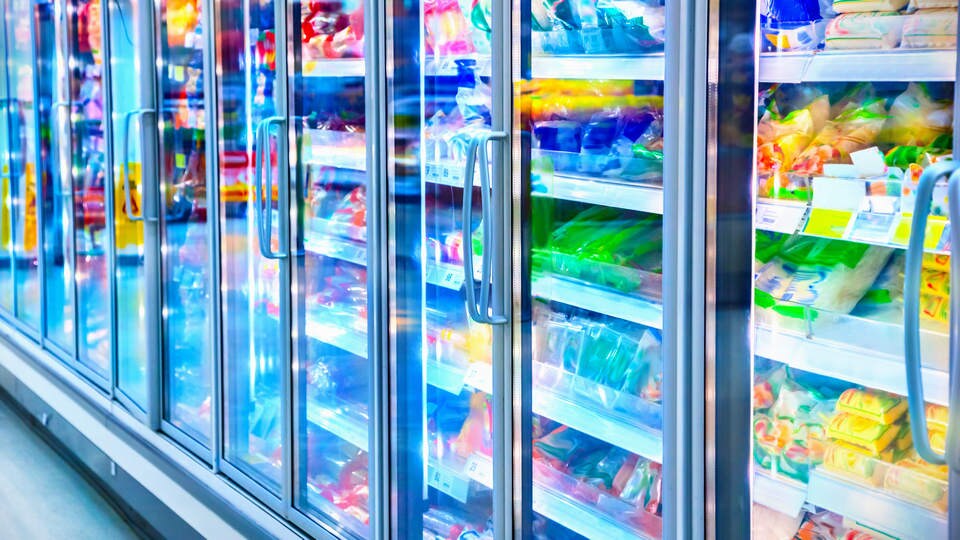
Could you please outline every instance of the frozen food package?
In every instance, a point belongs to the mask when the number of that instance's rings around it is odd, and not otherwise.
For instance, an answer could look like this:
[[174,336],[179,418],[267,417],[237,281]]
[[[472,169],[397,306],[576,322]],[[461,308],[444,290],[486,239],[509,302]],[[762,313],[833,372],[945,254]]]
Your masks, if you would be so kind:
[[837,514],[827,511],[822,511],[817,513],[807,513],[803,521],[794,536],[794,540],[822,540],[840,538],[844,532],[843,517]]
[[797,235],[790,238],[776,255],[757,269],[755,284],[757,290],[772,297],[775,301],[841,313],[849,313],[857,304],[884,267],[893,250],[883,247],[844,241]]
[[925,407],[925,414],[927,422],[931,429],[938,429],[942,431],[946,431],[949,417],[949,410],[947,407],[940,405],[927,403]]
[[823,40],[825,22],[821,13],[821,5],[819,0],[762,0],[759,6],[761,31],[763,36],[773,49],[780,51],[814,50],[819,48]]
[[881,12],[894,12],[898,11],[907,5],[908,0],[833,0],[833,9],[838,13]]
[[827,470],[847,476],[867,485],[878,486],[882,483],[884,470],[883,463],[892,461],[892,452],[887,452],[878,457],[873,456],[870,452],[857,446],[842,442],[833,442],[827,448],[824,456],[823,467]]
[[899,433],[901,425],[895,424],[883,424],[849,413],[841,412],[833,417],[827,427],[827,435],[831,438],[845,442],[866,450],[875,456],[881,455],[890,445]]
[[888,117],[882,99],[872,99],[859,107],[847,109],[832,121],[828,122],[810,144],[795,160],[792,167],[794,172],[813,176],[823,174],[823,164],[832,163],[850,163],[850,153],[873,146]]
[[957,27],[957,16],[956,1],[953,8],[923,9],[904,17],[901,42],[901,47],[908,48],[943,49],[954,49],[956,45]]
[[887,470],[883,482],[883,487],[888,490],[908,499],[941,512],[945,512],[947,504],[947,485],[945,481],[930,475],[932,467],[914,460],[903,460]]
[[958,0],[910,0],[907,11],[912,13],[918,10],[941,8],[957,8],[958,4]]
[[758,174],[764,174],[791,170],[794,158],[806,148],[818,131],[825,124],[829,109],[829,99],[825,96],[821,96],[805,107],[794,111],[782,117],[772,108],[768,108],[758,125],[757,153],[758,157]]
[[837,410],[857,415],[882,424],[890,424],[900,419],[907,412],[907,402],[905,398],[894,394],[875,390],[863,390],[852,388],[843,392],[837,401]]
[[[926,85],[922,83],[910,83],[905,91],[898,95],[890,107],[888,113],[888,117],[878,138],[879,142],[902,146],[918,146],[922,147],[933,144],[940,136],[951,134],[953,121],[952,106],[949,100],[939,101],[932,99]],[[956,12],[952,16],[956,22]]]
[[896,12],[888,11],[881,12],[843,13],[828,23],[825,34],[825,49],[853,50],[890,49],[899,47],[905,17]]

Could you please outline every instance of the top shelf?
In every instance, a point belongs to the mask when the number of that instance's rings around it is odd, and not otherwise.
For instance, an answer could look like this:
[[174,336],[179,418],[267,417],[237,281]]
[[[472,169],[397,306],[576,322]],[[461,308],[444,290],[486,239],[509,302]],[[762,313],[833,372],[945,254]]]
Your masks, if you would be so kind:
[[954,50],[900,49],[889,51],[831,51],[776,53],[761,53],[759,65],[759,82],[770,83],[828,82],[893,81],[954,81],[956,55]]
[[365,61],[362,57],[354,59],[330,59],[312,60],[304,61],[302,73],[304,77],[321,77],[325,78],[346,77],[365,77]]

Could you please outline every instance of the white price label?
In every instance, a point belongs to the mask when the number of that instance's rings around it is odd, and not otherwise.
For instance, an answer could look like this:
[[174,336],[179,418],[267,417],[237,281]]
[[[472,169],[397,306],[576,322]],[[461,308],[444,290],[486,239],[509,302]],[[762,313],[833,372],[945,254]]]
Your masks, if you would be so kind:
[[464,378],[464,384],[489,394],[492,394],[492,369],[489,364],[481,363],[471,363],[467,369]]
[[791,234],[795,233],[799,228],[806,211],[806,205],[758,203],[755,214],[755,225],[758,229],[776,232]]
[[474,453],[469,458],[465,466],[465,471],[468,477],[477,482],[485,486],[493,488],[493,466],[491,458],[480,454]]
[[469,493],[469,481],[465,478],[458,475],[448,468],[438,464],[432,464],[428,469],[428,485],[446,494],[463,503],[466,503]]

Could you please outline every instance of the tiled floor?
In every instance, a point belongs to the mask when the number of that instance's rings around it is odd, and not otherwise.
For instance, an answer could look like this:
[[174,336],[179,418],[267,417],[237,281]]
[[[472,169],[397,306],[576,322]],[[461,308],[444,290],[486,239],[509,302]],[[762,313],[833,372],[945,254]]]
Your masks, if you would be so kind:
[[0,539],[51,539],[56,538],[87,539],[114,539],[137,538],[136,534],[122,518],[82,476],[66,462],[12,411],[4,399],[0,399]]

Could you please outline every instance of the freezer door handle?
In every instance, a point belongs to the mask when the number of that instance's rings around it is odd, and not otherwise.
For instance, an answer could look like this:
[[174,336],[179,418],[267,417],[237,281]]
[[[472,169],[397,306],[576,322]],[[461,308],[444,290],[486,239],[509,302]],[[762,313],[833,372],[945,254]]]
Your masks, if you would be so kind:
[[[125,213],[128,219],[133,222],[139,222],[144,221],[144,217],[141,204],[141,215],[135,215],[133,208],[130,185],[129,164],[128,160],[129,154],[129,145],[130,125],[133,118],[136,117],[145,118],[156,114],[155,110],[147,108],[142,108],[127,112],[124,116],[121,138],[122,147],[121,152],[124,200],[124,207]],[[141,169],[141,187],[143,180],[143,172]],[[150,218],[149,221],[156,221],[156,218]]]
[[[272,226],[273,174],[271,170],[264,171],[265,167],[270,167],[271,153],[270,149],[271,127],[275,125],[281,126],[280,133],[284,132],[282,128],[285,124],[285,118],[278,116],[263,119],[256,128],[255,135],[257,142],[255,168],[255,217],[257,221],[258,241],[261,254],[264,258],[277,260],[287,258],[289,251],[289,227],[280,222],[279,231],[279,247],[277,252],[273,252],[271,245]],[[284,183],[281,179],[278,183],[278,192],[285,189]],[[283,167],[278,164],[278,168],[282,179],[283,173]],[[279,201],[286,200],[281,194]],[[264,187],[264,175],[266,171],[266,179]]]
[[[506,139],[507,133],[487,131],[477,134],[472,138],[467,151],[464,175],[462,224],[464,283],[466,294],[467,309],[472,319],[479,323],[492,324],[506,324],[508,320],[505,315],[491,312],[489,301],[492,295],[500,294],[498,290],[493,292],[492,259],[490,255],[500,249],[499,240],[494,233],[493,201],[500,201],[499,180],[491,183],[490,168],[487,146],[491,141]],[[479,156],[481,202],[482,206],[482,245],[479,305],[474,281],[475,275],[473,261],[473,228],[472,224],[473,206],[473,184]]]
[[[950,308],[949,374],[948,421],[945,450],[947,463],[955,473],[960,473],[960,293],[952,293],[950,297]],[[948,199],[950,226],[950,281],[951,291],[960,291],[960,226],[952,226],[960,223],[960,167],[951,175],[948,190]]]
[[[920,329],[919,323],[921,274],[927,223],[931,205],[932,192],[939,179],[950,177],[950,214],[951,224],[960,224],[953,213],[958,201],[951,200],[955,190],[960,189],[957,163],[950,161],[943,161],[927,167],[920,177],[916,191],[916,200],[913,212],[910,235],[906,257],[904,283],[904,350],[910,423],[914,445],[919,456],[926,461],[938,465],[947,464],[945,457],[932,449],[929,438],[922,384],[922,367]],[[954,434],[960,426],[954,418],[959,409],[953,399],[956,389],[953,381],[956,377],[951,376],[949,431]],[[951,281],[955,280],[958,261],[951,255]],[[958,315],[954,310],[955,305],[951,305],[951,330],[957,325]],[[951,365],[955,360],[954,350],[955,333],[951,332]],[[960,231],[951,225],[951,239],[960,236]],[[955,454],[951,447],[949,434],[946,447],[948,454]],[[955,304],[958,294],[951,294],[951,304]]]

